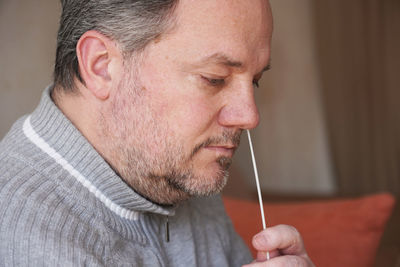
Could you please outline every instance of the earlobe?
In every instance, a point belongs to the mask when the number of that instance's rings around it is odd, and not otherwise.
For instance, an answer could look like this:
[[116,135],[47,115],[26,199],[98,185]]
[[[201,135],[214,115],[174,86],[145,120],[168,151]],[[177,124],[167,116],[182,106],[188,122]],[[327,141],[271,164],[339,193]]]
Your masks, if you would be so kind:
[[79,65],[80,74],[84,82],[86,88],[97,98],[101,100],[105,100],[109,97],[112,86],[112,81],[113,77],[110,68],[111,63],[115,58],[117,48],[112,40],[96,31],[89,31],[83,34],[78,42],[76,49]]

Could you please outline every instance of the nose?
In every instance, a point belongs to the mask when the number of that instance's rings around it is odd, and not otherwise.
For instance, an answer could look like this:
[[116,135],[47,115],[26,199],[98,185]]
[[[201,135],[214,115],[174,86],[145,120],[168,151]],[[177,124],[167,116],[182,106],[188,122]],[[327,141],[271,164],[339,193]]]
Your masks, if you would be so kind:
[[254,95],[254,89],[252,84],[250,85],[243,85],[237,88],[230,91],[224,98],[224,102],[225,104],[220,111],[218,120],[220,124],[226,127],[234,127],[242,129],[253,129],[258,125],[259,121],[259,113],[255,102]]

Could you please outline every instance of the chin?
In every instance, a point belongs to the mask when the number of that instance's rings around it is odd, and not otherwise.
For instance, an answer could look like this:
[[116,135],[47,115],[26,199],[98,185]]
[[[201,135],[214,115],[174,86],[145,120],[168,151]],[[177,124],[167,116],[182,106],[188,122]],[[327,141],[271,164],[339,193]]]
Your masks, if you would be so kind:
[[227,183],[229,174],[228,171],[220,169],[218,172],[214,172],[211,174],[204,174],[200,176],[193,177],[192,179],[186,181],[184,187],[186,192],[193,196],[209,196],[217,194],[221,192]]

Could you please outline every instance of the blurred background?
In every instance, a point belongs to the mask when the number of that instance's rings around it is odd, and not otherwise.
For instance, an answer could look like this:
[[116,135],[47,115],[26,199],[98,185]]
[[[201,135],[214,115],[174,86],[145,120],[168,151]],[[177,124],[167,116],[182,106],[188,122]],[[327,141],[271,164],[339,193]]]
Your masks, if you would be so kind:
[[[265,74],[256,93],[261,119],[259,127],[252,131],[255,153],[259,169],[262,190],[265,196],[316,197],[358,196],[382,191],[389,192],[398,197],[400,193],[400,87],[400,0],[325,0],[271,0],[274,17],[274,30],[272,56],[272,69]],[[51,82],[60,7],[59,1],[49,0],[24,1],[20,0],[0,0],[0,137],[4,136],[15,120],[22,115],[31,112],[39,101],[42,90]],[[255,190],[254,178],[246,136],[243,135],[241,147],[235,157],[231,180],[224,193],[240,197],[253,197]],[[398,242],[396,237],[387,237],[388,242]],[[398,228],[393,223],[387,227]],[[397,206],[394,214],[400,214]]]

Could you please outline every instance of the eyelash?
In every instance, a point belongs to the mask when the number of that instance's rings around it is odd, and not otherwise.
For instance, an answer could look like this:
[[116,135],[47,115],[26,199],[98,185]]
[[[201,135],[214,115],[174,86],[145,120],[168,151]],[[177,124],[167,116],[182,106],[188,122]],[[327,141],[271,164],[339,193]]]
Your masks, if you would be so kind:
[[215,87],[219,87],[225,84],[225,79],[223,79],[209,78],[203,77],[211,86]]
[[257,88],[259,88],[259,81],[255,80],[253,80],[253,85]]
[[[218,87],[223,86],[225,83],[225,79],[219,79],[203,77],[201,78],[205,79],[211,86]],[[253,85],[257,88],[259,88],[259,82],[257,80],[253,80]]]

